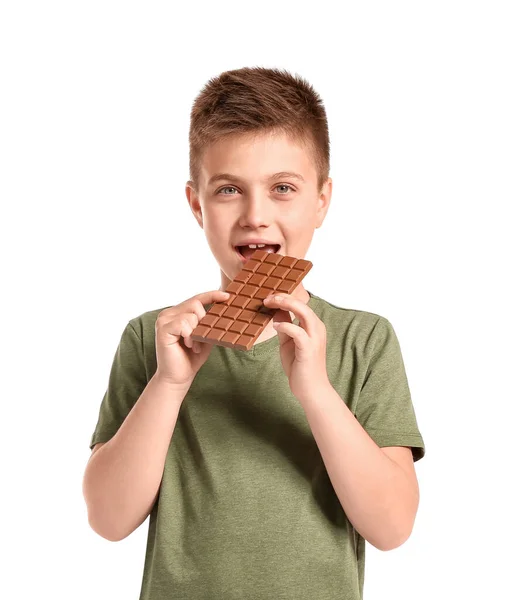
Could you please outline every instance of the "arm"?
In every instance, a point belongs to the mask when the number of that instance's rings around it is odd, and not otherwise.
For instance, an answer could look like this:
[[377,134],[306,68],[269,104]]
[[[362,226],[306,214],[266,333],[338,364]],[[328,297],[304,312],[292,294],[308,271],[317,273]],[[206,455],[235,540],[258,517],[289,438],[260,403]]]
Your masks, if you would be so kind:
[[87,506],[89,523],[93,530],[106,539],[116,541],[123,539],[135,530],[148,516],[156,499],[163,473],[166,456],[182,402],[189,388],[178,388],[160,380],[154,375],[115,435],[106,443],[101,446],[96,445],[86,467],[83,482],[83,493]]
[[[419,502],[419,491],[410,449],[396,448],[389,449],[389,454],[396,458],[397,462],[376,444],[363,428],[332,386],[316,397],[302,402],[309,424],[323,459],[332,484],[348,518],[360,535],[380,550],[389,550],[397,547],[407,540],[412,530]],[[404,461],[403,456],[408,454],[408,460]]]

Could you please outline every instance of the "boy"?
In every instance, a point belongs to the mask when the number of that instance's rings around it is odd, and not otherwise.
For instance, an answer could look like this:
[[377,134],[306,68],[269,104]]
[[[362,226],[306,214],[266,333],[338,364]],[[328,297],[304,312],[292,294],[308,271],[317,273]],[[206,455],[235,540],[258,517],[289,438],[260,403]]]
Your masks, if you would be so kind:
[[384,551],[400,546],[411,533],[420,497],[413,463],[424,456],[425,448],[416,420],[397,337],[388,319],[370,312],[337,307],[299,285],[293,293],[265,299],[266,306],[277,309],[275,317],[248,352],[192,341],[190,335],[212,303],[226,298],[224,291],[254,250],[247,245],[260,243],[282,254],[305,259],[313,234],[326,217],[333,188],[329,170],[329,139],[326,115],[320,98],[306,81],[285,71],[260,68],[245,68],[224,73],[209,81],[193,104],[190,129],[190,179],[186,188],[187,200],[221,269],[221,290],[204,292],[177,305],[148,312],[130,320],[122,334],[90,447],[94,449],[85,473],[83,488],[92,529],[109,540],[123,540],[150,515],[141,600],[301,599],[326,600],[363,598],[365,540]]

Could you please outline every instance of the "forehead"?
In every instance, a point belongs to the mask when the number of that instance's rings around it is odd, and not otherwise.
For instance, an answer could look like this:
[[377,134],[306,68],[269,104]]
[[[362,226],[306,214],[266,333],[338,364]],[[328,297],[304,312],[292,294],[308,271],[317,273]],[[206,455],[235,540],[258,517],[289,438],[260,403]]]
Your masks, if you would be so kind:
[[277,172],[286,171],[292,171],[301,174],[307,183],[316,177],[314,162],[308,145],[297,142],[282,133],[272,134],[246,134],[229,136],[210,145],[206,150],[202,158],[201,175],[206,182],[217,173],[230,173],[247,180],[262,180]]

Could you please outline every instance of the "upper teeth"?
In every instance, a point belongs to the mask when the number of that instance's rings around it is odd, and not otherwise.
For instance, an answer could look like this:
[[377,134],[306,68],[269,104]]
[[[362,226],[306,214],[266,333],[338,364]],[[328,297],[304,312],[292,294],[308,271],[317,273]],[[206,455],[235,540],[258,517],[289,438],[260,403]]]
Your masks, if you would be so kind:
[[266,244],[249,244],[249,248],[255,248],[259,247],[257,248],[265,247]]

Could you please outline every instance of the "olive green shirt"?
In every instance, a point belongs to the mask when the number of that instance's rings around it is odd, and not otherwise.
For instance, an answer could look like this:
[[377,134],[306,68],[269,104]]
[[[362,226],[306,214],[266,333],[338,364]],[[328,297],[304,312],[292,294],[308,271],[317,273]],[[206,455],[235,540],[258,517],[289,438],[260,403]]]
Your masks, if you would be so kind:
[[[184,400],[167,453],[159,494],[150,516],[144,571],[140,600],[359,600],[363,598],[365,542],[348,520],[334,490],[300,402],[292,394],[280,360],[278,335],[243,351],[215,346],[194,380]],[[327,327],[327,370],[330,383],[378,446],[411,446],[415,462],[423,457],[426,450],[418,428],[398,340],[390,322],[377,314],[338,307],[311,293],[308,305]],[[109,440],[116,432],[156,370],[155,324],[160,308],[130,320],[121,335],[90,447]]]

